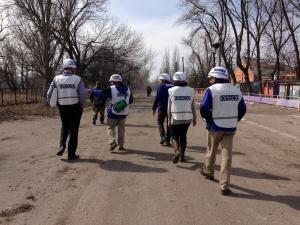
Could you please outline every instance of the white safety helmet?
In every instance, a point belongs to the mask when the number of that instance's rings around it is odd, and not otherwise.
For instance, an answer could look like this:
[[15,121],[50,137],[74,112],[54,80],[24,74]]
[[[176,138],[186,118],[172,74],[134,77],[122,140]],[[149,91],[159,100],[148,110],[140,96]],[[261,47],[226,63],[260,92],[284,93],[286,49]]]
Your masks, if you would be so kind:
[[179,72],[175,72],[173,76],[173,80],[176,81],[186,81],[187,79],[187,75],[183,72],[177,71]]
[[65,59],[63,63],[63,69],[69,68],[76,69],[76,65],[75,61],[69,58],[67,59]]
[[112,76],[111,74],[109,81],[112,82],[112,81],[117,82],[122,82],[122,77],[118,74],[113,74]]
[[170,75],[166,73],[162,73],[162,75],[161,73],[158,79],[161,80],[166,80],[170,82]]
[[213,77],[226,80],[229,80],[229,77],[227,69],[223,67],[216,67],[212,68],[208,74],[208,78]]

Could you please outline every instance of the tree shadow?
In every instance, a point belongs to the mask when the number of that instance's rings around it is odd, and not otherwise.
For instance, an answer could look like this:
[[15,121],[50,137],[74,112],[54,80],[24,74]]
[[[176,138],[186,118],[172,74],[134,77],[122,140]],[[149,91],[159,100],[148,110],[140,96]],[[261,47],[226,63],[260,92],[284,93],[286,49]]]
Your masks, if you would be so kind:
[[286,195],[271,195],[261,192],[249,189],[235,185],[231,185],[232,188],[243,192],[245,193],[237,193],[233,192],[232,195],[229,196],[233,197],[240,198],[257,200],[264,201],[278,202],[279,203],[285,204],[297,210],[300,210],[300,196]]
[[[198,146],[187,146],[187,148],[192,150],[192,152],[198,152],[205,153],[207,148],[208,147]],[[233,151],[233,153],[231,154],[236,155],[246,155],[246,154],[241,152]],[[220,154],[221,152],[220,148],[217,152],[217,154]]]
[[112,152],[112,153],[117,154],[129,154],[127,155],[133,154],[140,155],[144,157],[144,159],[148,160],[157,161],[172,161],[174,154],[162,152],[146,151],[132,149],[128,149],[125,151]]
[[158,128],[158,126],[156,125],[140,124],[125,124],[125,127],[135,127],[150,128]]
[[165,173],[169,171],[165,169],[152,167],[141,165],[136,164],[131,162],[118,160],[109,160],[105,161],[97,159],[80,159],[72,161],[68,161],[68,160],[63,159],[61,160],[70,163],[91,163],[98,164],[100,168],[108,171],[117,172],[125,172],[144,173]]

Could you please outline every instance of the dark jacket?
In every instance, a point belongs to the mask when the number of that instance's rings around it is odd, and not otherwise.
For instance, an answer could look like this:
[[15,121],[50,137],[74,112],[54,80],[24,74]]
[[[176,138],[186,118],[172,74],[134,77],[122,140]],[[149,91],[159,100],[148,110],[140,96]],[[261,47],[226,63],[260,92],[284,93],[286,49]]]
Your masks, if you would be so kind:
[[158,109],[158,110],[163,112],[167,112],[168,102],[168,96],[169,98],[168,89],[174,86],[169,82],[166,83],[158,87],[155,99],[153,105],[152,110],[154,110]]

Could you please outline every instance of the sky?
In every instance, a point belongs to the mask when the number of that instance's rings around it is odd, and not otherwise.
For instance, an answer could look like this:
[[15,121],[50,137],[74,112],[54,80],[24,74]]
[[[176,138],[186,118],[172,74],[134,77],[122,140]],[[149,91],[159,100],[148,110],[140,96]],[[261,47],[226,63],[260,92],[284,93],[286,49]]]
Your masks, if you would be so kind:
[[109,14],[118,18],[121,23],[125,23],[137,32],[142,34],[147,47],[152,49],[155,55],[154,61],[154,67],[151,76],[151,80],[155,79],[158,76],[162,61],[163,56],[166,48],[169,48],[170,54],[170,59],[172,59],[172,52],[175,47],[179,47],[180,57],[186,57],[188,53],[187,48],[182,45],[181,42],[182,37],[187,34],[187,32],[184,26],[179,26],[175,21],[180,17],[179,0],[109,0],[108,9]]

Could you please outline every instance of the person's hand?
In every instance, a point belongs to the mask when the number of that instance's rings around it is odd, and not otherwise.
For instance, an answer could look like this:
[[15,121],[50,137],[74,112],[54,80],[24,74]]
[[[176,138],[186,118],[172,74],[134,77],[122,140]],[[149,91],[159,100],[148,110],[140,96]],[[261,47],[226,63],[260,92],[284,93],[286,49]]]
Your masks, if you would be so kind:
[[153,110],[153,116],[155,116],[156,112],[156,110]]
[[193,119],[193,126],[195,127],[197,123],[197,120],[195,119]]

